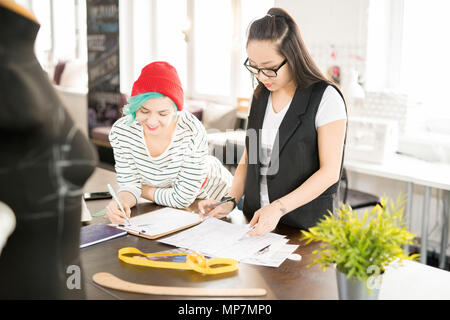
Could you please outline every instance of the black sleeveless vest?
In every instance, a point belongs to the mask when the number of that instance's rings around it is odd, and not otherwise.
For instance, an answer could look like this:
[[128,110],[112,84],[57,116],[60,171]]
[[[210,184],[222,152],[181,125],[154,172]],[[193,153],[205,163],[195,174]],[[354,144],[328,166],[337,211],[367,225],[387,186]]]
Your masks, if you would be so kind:
[[[315,124],[315,118],[321,100],[328,83],[320,81],[304,89],[297,89],[295,93],[290,106],[280,126],[273,150],[273,155],[270,162],[269,167],[273,169],[271,173],[267,175],[268,195],[271,203],[296,189],[320,168],[317,135]],[[270,91],[264,88],[257,97],[253,96],[248,122],[246,141],[246,147],[249,161],[247,171],[243,212],[248,219],[252,218],[255,211],[260,210],[260,169],[261,165],[259,151],[261,147],[260,142],[260,131],[262,127]],[[339,185],[339,180],[331,186],[315,199],[283,216],[280,220],[281,223],[303,229],[307,229],[313,226],[328,213],[327,210],[332,211],[335,198]],[[340,176],[341,175],[344,155],[342,156]],[[277,148],[279,156],[275,156]],[[336,88],[341,95],[340,89]]]

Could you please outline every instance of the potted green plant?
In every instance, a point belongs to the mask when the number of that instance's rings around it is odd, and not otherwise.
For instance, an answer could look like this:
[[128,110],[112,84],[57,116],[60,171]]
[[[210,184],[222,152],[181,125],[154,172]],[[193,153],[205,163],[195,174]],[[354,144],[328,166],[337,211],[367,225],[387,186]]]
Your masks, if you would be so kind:
[[405,198],[401,194],[394,203],[386,198],[381,199],[381,203],[363,212],[362,217],[348,205],[343,204],[337,209],[335,214],[330,213],[315,226],[306,231],[302,231],[303,236],[301,240],[321,242],[320,249],[313,251],[313,261],[308,267],[318,264],[322,266],[324,270],[328,267],[334,265],[336,270],[339,294],[339,298],[344,300],[351,299],[377,299],[382,275],[388,265],[394,262],[400,262],[405,259],[412,260],[417,259],[418,254],[407,256],[401,246],[412,243],[415,235],[407,231],[403,214]]

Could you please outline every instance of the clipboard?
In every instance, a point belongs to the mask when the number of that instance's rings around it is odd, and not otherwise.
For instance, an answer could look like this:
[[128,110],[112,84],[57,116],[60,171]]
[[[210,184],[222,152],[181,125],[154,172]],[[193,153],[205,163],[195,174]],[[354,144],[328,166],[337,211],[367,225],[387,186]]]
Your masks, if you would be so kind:
[[198,214],[189,211],[171,208],[165,208],[148,212],[135,217],[130,218],[131,226],[113,225],[117,228],[126,231],[130,234],[141,237],[153,240],[191,227],[197,225],[202,222]]
[[189,225],[188,225],[162,233],[154,235],[149,235],[145,233],[140,232],[136,232],[132,230],[130,230],[125,227],[116,227],[119,229],[127,231],[130,234],[141,237],[153,240],[153,239],[157,239],[176,232],[186,229],[199,224],[202,221],[197,222]]

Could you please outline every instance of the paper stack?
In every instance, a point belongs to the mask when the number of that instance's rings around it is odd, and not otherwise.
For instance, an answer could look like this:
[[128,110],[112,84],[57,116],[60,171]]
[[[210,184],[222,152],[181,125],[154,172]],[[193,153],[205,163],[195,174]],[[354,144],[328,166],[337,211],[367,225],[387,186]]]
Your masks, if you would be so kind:
[[160,242],[178,247],[196,251],[210,257],[231,258],[246,263],[266,266],[277,267],[293,252],[298,248],[298,245],[292,245],[286,244],[289,240],[284,236],[273,233],[269,233],[262,236],[256,236],[250,237],[245,234],[250,230],[248,225],[243,225],[233,224],[214,218],[209,218],[200,224],[187,230],[183,231],[171,236],[158,240]]

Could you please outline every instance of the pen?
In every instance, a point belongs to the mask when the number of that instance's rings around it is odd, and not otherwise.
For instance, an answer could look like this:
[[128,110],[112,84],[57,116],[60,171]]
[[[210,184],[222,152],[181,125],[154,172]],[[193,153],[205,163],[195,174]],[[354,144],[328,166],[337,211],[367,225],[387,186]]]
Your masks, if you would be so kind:
[[248,236],[247,233],[254,229],[256,226],[255,224],[254,226],[249,229],[244,235],[237,240],[237,241],[241,241],[242,240]]
[[268,245],[263,248],[259,250],[258,250],[257,254],[261,254],[267,251],[268,251],[268,250],[270,246],[270,244]]
[[124,216],[130,226],[131,224],[131,223],[122,206],[116,194],[110,184],[106,185],[108,186],[109,191],[113,198],[115,200]]

